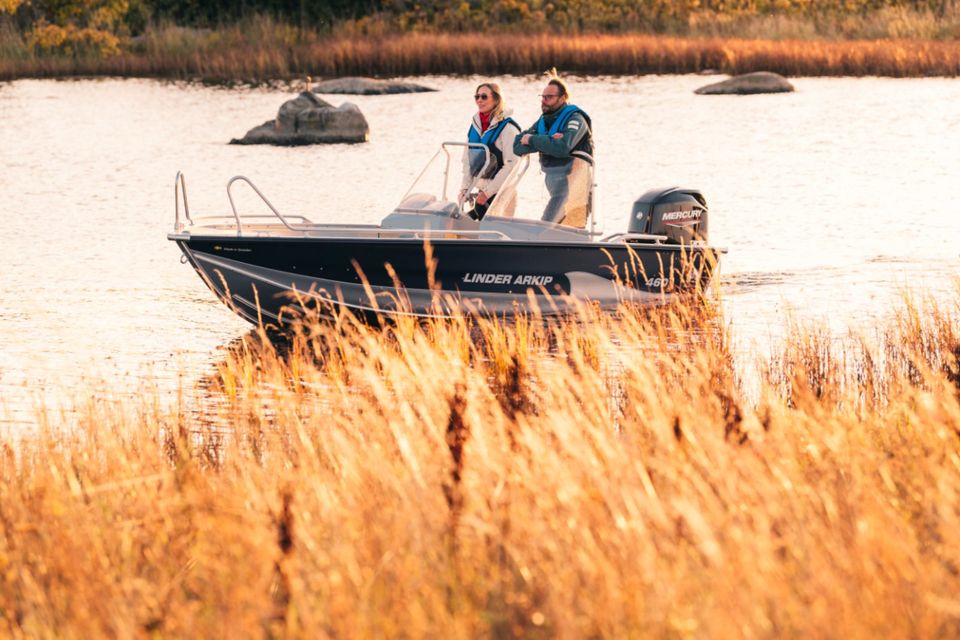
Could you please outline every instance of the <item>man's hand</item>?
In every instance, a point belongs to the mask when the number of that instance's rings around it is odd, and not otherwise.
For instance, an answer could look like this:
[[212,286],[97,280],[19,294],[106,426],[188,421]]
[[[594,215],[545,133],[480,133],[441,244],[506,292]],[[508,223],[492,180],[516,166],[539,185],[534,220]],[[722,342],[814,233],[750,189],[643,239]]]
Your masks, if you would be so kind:
[[524,146],[529,145],[531,136],[531,134],[524,134],[521,138],[521,144],[526,145]]
[[478,192],[475,202],[480,205],[485,205],[490,197],[482,190]]
[[563,134],[558,132],[552,135],[552,138],[556,140],[563,138]]

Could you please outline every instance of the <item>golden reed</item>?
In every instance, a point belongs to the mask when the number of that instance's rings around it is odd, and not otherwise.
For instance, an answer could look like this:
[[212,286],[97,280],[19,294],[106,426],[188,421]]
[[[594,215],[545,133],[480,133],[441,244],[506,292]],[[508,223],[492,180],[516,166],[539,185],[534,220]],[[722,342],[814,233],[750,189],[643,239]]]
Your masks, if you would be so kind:
[[465,318],[367,327],[344,315],[331,323],[308,323],[284,344],[255,331],[239,341],[194,395],[109,402],[99,393],[79,405],[72,420],[42,413],[40,430],[17,438],[0,431],[0,637],[445,637],[674,637],[678,638],[887,637],[956,637],[960,624],[960,288],[954,300],[911,300],[879,331],[844,338],[795,322],[778,354],[753,370],[735,348],[735,335],[715,304],[678,305],[602,316],[585,307],[576,319],[546,321],[535,316],[513,323]]
[[250,40],[236,27],[213,33],[171,37],[158,33],[139,52],[129,51],[105,59],[76,59],[27,55],[18,58],[0,57],[0,79],[85,75],[171,77],[226,82],[258,82],[299,78],[303,76],[458,74],[533,74],[554,66],[568,72],[590,74],[693,73],[707,69],[733,74],[765,69],[791,76],[854,76],[871,75],[897,77],[960,75],[960,50],[955,41],[917,40],[767,40],[678,37],[622,34],[614,35],[416,34],[375,37],[284,38],[267,36]]

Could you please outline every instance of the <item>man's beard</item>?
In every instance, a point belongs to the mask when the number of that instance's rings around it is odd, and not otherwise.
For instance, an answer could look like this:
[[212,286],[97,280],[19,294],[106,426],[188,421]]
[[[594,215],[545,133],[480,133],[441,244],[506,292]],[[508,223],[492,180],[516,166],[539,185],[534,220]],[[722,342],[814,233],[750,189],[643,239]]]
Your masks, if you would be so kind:
[[553,113],[559,110],[563,105],[561,104],[557,104],[556,107],[552,108],[547,107],[543,105],[541,105],[542,114],[548,114]]

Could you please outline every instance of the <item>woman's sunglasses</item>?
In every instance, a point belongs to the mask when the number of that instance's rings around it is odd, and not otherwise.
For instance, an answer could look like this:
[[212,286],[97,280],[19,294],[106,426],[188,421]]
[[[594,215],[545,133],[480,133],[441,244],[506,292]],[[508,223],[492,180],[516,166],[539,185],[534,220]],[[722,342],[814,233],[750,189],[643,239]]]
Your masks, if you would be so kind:
[[474,95],[475,100],[486,100],[490,98],[490,94],[482,93],[478,93]]

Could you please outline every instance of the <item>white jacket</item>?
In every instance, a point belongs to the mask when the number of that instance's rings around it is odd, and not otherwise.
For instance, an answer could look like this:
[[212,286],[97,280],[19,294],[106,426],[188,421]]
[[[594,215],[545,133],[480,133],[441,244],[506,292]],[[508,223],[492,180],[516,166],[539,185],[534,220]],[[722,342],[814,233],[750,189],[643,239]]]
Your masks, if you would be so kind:
[[[491,178],[478,180],[475,186],[489,196],[495,195],[499,190],[517,159],[513,149],[515,137],[519,134],[519,128],[507,125],[503,129],[494,143],[495,147],[501,152],[503,159],[503,167]],[[469,151],[463,154],[463,178],[460,190],[468,189],[473,179],[470,173]],[[512,115],[512,111],[508,110],[490,120],[489,128],[494,128],[504,119]],[[472,126],[477,132],[481,132],[481,124],[479,112],[473,116]]]

